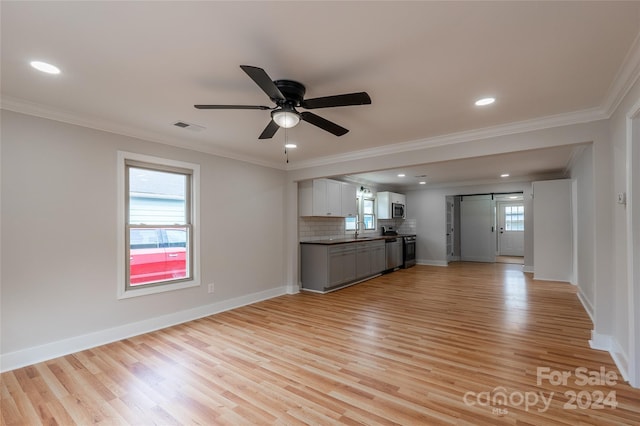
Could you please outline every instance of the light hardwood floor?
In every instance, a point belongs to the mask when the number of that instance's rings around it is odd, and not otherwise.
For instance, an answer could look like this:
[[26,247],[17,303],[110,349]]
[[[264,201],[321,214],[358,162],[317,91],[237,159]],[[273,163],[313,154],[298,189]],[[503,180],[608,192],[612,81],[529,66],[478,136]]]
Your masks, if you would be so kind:
[[[640,391],[627,386],[607,353],[588,348],[591,322],[577,299],[575,288],[569,284],[533,281],[518,265],[453,263],[448,268],[420,266],[396,272],[327,295],[301,294],[285,296],[2,374],[2,425],[172,424],[229,425],[268,424],[391,424],[414,425],[451,424],[571,425],[640,424]],[[618,378],[616,385],[581,385],[579,367],[589,373],[602,371]],[[546,379],[537,384],[537,368],[571,373],[565,384],[555,384]],[[488,403],[502,392],[507,404]],[[603,401],[601,410],[590,404]],[[548,408],[541,399],[541,394],[550,402]],[[606,405],[616,401],[616,409]]]

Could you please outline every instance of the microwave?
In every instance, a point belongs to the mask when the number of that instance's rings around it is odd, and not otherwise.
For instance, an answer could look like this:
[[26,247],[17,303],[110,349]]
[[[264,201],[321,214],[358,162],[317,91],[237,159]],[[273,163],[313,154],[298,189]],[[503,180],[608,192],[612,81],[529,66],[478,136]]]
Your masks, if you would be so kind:
[[392,218],[405,218],[405,205],[403,204],[397,203],[393,203],[392,202],[391,207]]

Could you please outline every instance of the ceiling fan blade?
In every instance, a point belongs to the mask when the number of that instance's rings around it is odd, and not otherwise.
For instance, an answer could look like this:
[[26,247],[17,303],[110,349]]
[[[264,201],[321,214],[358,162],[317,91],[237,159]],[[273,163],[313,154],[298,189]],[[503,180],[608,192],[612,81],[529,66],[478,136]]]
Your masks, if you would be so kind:
[[371,104],[371,100],[369,96],[366,92],[359,92],[347,94],[322,97],[304,100],[301,102],[301,106],[307,109],[311,109],[343,106],[360,105]]
[[320,128],[333,134],[336,136],[341,136],[347,133],[349,130],[338,125],[315,114],[310,112],[301,112],[300,115],[301,119]]
[[263,131],[259,137],[259,139],[269,139],[273,137],[279,128],[279,126],[272,120],[270,120],[270,121]]
[[256,84],[268,95],[270,99],[285,100],[284,96],[265,71],[261,68],[245,65],[240,65],[241,69],[243,69]]
[[233,109],[248,110],[252,109],[263,110],[269,110],[273,108],[266,106],[239,105],[194,105],[195,108],[200,109]]

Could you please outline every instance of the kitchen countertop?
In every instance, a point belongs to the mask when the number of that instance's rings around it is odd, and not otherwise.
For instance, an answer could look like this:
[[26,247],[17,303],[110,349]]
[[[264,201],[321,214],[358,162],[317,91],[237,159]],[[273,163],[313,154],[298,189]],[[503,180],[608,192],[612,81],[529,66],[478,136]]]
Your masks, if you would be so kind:
[[404,236],[415,236],[415,234],[402,234],[404,235],[392,236],[373,236],[354,238],[341,238],[329,239],[306,241],[301,241],[300,244],[330,245],[344,244],[351,243],[372,241],[379,240],[384,240],[398,238]]

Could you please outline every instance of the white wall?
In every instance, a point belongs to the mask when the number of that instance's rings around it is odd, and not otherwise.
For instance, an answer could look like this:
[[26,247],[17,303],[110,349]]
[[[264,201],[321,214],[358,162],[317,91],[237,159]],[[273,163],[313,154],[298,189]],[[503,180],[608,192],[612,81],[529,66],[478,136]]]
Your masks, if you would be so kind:
[[533,182],[533,211],[534,229],[533,234],[534,242],[534,279],[573,282],[574,265],[573,246],[573,218],[572,196],[573,182],[569,179]]
[[593,149],[589,144],[575,159],[569,176],[575,181],[576,189],[575,223],[573,228],[577,231],[574,240],[576,244],[575,251],[576,269],[575,283],[578,287],[579,296],[589,315],[593,318],[593,311],[595,296],[594,269],[594,237],[595,233],[594,214],[595,205],[593,187]]
[[[610,351],[624,374],[632,373],[634,385],[640,387],[640,351],[631,351],[631,341],[640,342],[640,326],[635,325],[635,335],[631,335],[634,329],[631,323],[638,315],[639,306],[630,304],[634,293],[640,292],[640,287],[636,281],[634,290],[628,276],[629,232],[627,225],[630,221],[628,209],[623,205],[616,203],[616,193],[628,191],[627,185],[631,170],[627,168],[627,115],[633,112],[632,108],[640,102],[640,82],[636,82],[620,104],[610,119],[611,151],[611,184],[608,189],[605,200],[597,209],[606,209],[612,218],[610,232],[612,236],[611,259],[611,270],[608,282],[597,283],[596,298],[594,337],[595,345]],[[640,200],[635,200],[635,215]],[[638,251],[640,247],[635,246],[633,250]],[[638,184],[637,178],[633,183]]]
[[[205,315],[223,307],[285,292],[284,228],[286,185],[285,172],[237,161],[2,110],[2,148],[1,323],[3,370],[33,354],[29,350],[44,345],[38,356],[46,357],[47,347],[60,353],[88,342],[99,342],[108,335],[113,339],[120,338],[122,333],[135,333],[151,326],[158,327],[196,315]],[[116,170],[118,149],[127,151],[201,164],[201,287],[121,300],[116,299]],[[206,285],[215,282],[215,293],[208,294]],[[91,336],[84,341],[78,336]]]

